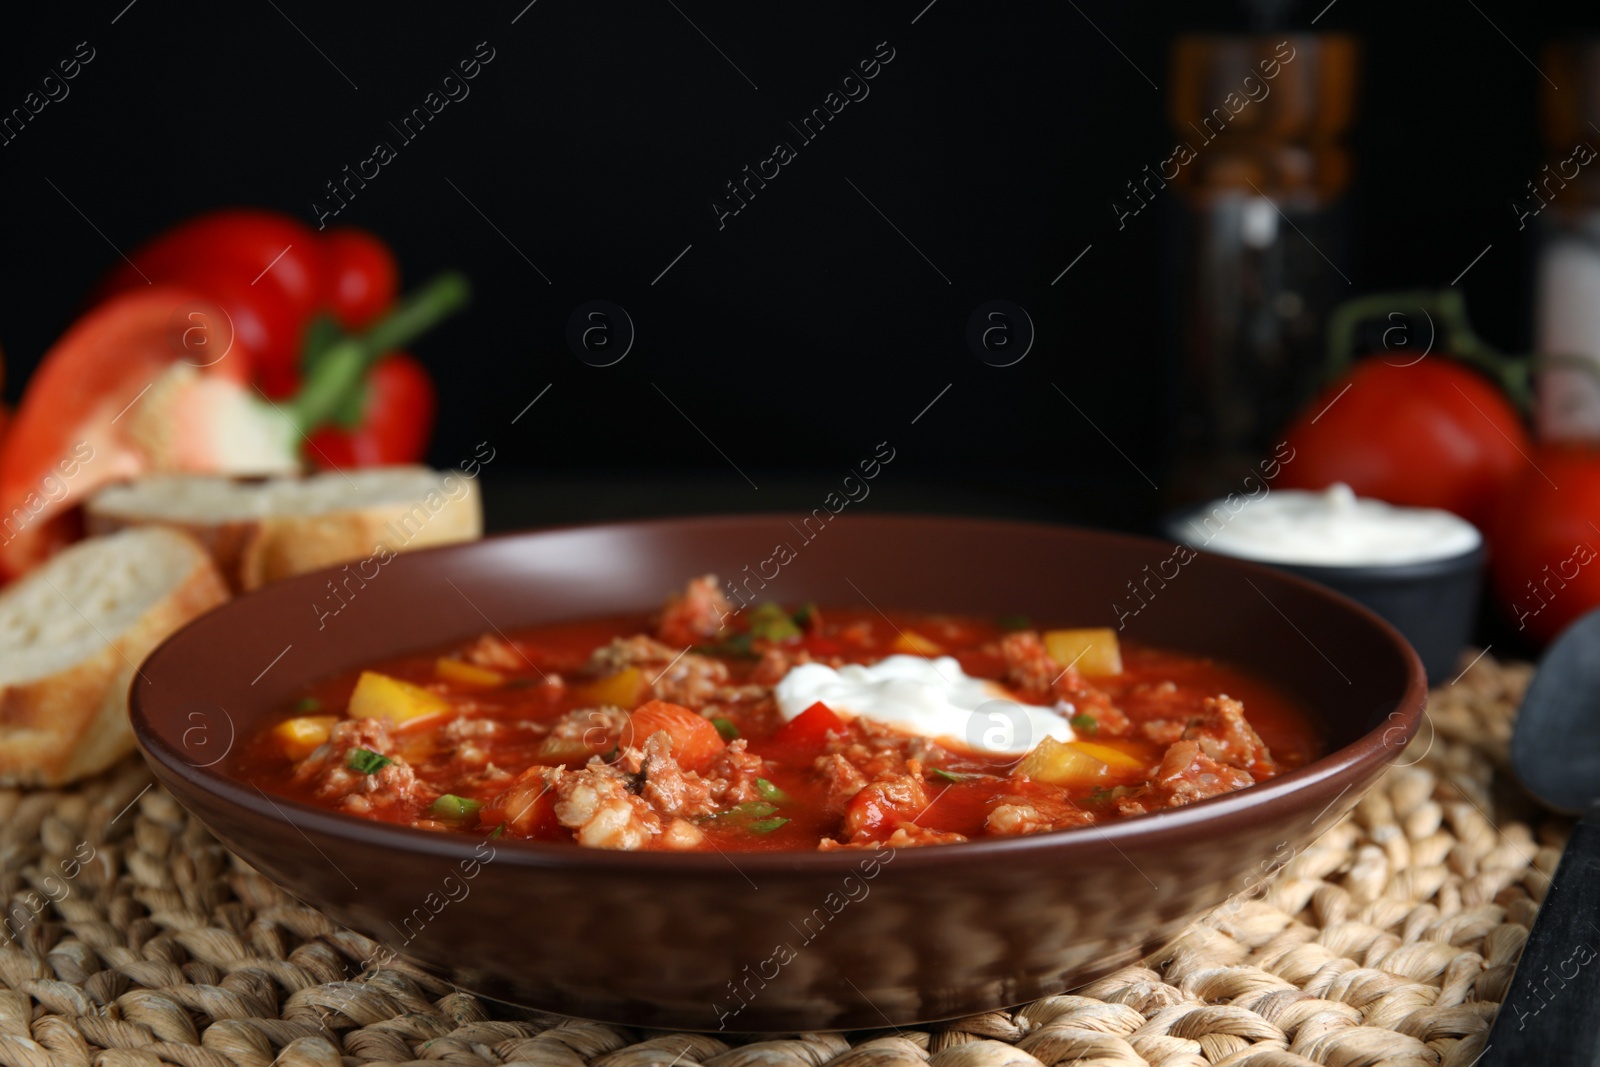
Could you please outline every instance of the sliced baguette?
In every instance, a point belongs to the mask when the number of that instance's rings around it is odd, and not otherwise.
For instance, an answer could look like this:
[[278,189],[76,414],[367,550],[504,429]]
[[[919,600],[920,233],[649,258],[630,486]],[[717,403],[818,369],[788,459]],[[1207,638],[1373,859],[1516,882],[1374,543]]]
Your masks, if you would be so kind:
[[224,582],[207,553],[191,539],[175,531],[151,527],[78,542],[0,591],[0,785],[59,785],[105,770],[135,748],[128,717],[128,692],[139,664],[169,633],[229,597]]
[[248,480],[214,475],[155,475],[99,491],[85,506],[88,532],[103,533],[137,525],[158,524],[179,528],[206,545],[233,590],[249,590],[287,576],[372,556],[381,547],[391,552],[476,539],[482,531],[481,501],[475,481],[455,472],[437,472],[421,466],[398,466]]

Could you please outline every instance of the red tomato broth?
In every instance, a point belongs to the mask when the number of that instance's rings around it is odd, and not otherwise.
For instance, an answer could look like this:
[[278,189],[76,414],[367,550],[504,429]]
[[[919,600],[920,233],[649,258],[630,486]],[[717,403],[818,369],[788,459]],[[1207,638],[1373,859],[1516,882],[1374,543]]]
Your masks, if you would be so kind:
[[[518,665],[499,668],[505,683],[489,688],[442,681],[434,674],[438,656],[462,653],[463,646],[388,659],[369,668],[446,696],[453,711],[392,728],[395,751],[428,787],[425,798],[356,812],[360,817],[442,831],[572,842],[575,832],[558,822],[548,802],[540,802],[527,825],[511,832],[498,821],[513,809],[503,803],[508,783],[528,768],[551,765],[539,727],[594,704],[583,695],[584,669],[594,651],[615,639],[652,632],[653,616],[621,616],[537,626],[510,634]],[[925,797],[907,807],[851,798],[877,841],[910,819],[920,830],[982,839],[988,816],[1002,798],[1053,800],[1091,814],[1095,822],[1128,817],[1117,810],[1116,787],[1138,788],[1161,761],[1167,746],[1136,735],[1103,739],[1079,727],[1079,740],[1105,744],[1140,760],[1143,771],[1113,769],[1093,788],[1065,787],[1011,777],[1022,755],[997,756],[969,750],[957,739],[941,739],[923,773]],[[770,697],[744,703],[715,701],[705,714],[732,727],[762,762],[761,781],[776,792],[753,802],[752,814],[729,810],[692,819],[702,838],[693,848],[729,851],[807,850],[841,837],[841,812],[813,765],[823,752],[815,735],[785,746],[782,719]],[[1279,772],[1302,766],[1323,751],[1319,732],[1303,709],[1271,685],[1225,663],[1121,641],[1123,673],[1082,680],[1122,711],[1132,725],[1195,715],[1209,697],[1226,694],[1240,700]],[[1006,632],[994,621],[967,617],[826,608],[821,627],[781,645],[856,664],[877,662],[910,632],[936,644],[971,676],[1002,680],[1008,667],[998,643]],[[235,758],[234,773],[273,794],[340,811],[345,798],[318,796],[316,781],[296,781],[299,762],[288,757],[272,728],[300,714],[336,715],[349,705],[355,674],[325,680],[269,720]],[[511,779],[485,783],[460,774],[453,761],[460,746],[443,732],[460,720],[490,720],[506,731],[488,743],[490,765],[510,773]],[[477,819],[439,820],[427,811],[435,794],[452,794],[482,804]],[[883,734],[838,708],[845,729],[820,738],[835,751],[843,745]],[[717,655],[727,667],[731,687],[746,684],[758,668],[758,659]],[[624,733],[609,751],[592,750],[561,765],[577,771],[589,755],[615,759],[622,748],[645,743]],[[1048,704],[1025,693],[1010,687],[1020,700]]]

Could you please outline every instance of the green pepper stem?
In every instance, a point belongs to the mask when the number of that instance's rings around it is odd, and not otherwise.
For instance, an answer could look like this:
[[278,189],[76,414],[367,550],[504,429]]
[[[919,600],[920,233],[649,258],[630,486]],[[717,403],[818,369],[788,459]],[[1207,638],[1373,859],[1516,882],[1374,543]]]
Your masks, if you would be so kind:
[[1341,375],[1358,354],[1356,350],[1361,324],[1372,319],[1420,310],[1433,322],[1434,335],[1429,348],[1472,367],[1494,380],[1524,414],[1531,409],[1533,398],[1531,375],[1533,369],[1532,360],[1507,356],[1492,347],[1475,332],[1467,314],[1464,296],[1458,289],[1437,290],[1413,290],[1371,294],[1343,302],[1330,316],[1327,328],[1327,375],[1330,380]]
[[466,305],[470,294],[468,282],[459,272],[446,272],[403,299],[393,311],[362,334],[333,344],[321,357],[286,410],[299,432],[308,434],[331,421],[350,395],[360,389],[371,366],[385,355],[411,341]]

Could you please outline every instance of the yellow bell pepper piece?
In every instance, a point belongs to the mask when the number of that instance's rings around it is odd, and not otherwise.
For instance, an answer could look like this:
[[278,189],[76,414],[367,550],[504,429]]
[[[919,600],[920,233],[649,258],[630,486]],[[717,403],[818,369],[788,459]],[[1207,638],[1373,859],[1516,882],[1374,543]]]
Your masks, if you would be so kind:
[[1093,784],[1106,777],[1110,769],[1107,764],[1075,746],[1046,737],[1016,766],[1012,775],[1050,784],[1066,786]]
[[637,667],[630,666],[616,673],[581,686],[578,691],[579,698],[586,704],[613,705],[630,711],[641,703],[646,693],[648,682],[643,672]]
[[891,647],[892,651],[898,653],[934,657],[944,654],[944,649],[935,642],[913,631],[908,630],[900,633]]
[[435,740],[431,734],[422,732],[402,732],[396,739],[396,754],[409,763],[415,765],[423,763],[434,755],[436,750]]
[[492,688],[505,684],[505,676],[499,672],[450,657],[440,657],[435,664],[435,674],[439,679],[473,687]]
[[353,718],[386,718],[397,725],[450,711],[450,703],[443,697],[419,686],[376,672],[364,671],[360,676],[348,706],[348,714]]
[[1119,675],[1123,669],[1119,643],[1115,631],[1109,628],[1086,628],[1079,629],[1052,630],[1043,634],[1044,645],[1051,658],[1064,667],[1073,666],[1082,674],[1088,676]]
[[1071,747],[1092,757],[1111,768],[1117,770],[1129,770],[1142,771],[1146,770],[1144,761],[1111,745],[1084,741],[1069,742]]
[[539,762],[552,764],[585,761],[591,756],[597,754],[599,750],[580,739],[564,738],[560,739],[547,736],[541,744],[538,754]]
[[286,756],[292,760],[302,759],[328,740],[332,726],[338,721],[336,716],[303,716],[285,720],[272,729],[272,735],[279,743]]

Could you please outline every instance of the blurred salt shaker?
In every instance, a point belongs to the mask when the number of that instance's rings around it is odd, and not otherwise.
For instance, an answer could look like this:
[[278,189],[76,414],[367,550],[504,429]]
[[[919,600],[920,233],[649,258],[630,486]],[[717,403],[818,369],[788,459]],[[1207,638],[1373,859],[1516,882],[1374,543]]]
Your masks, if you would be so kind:
[[1120,224],[1138,213],[1170,184],[1178,210],[1169,213],[1169,281],[1178,311],[1177,464],[1168,492],[1175,502],[1225,496],[1278,439],[1276,435],[1315,390],[1322,362],[1325,316],[1352,284],[1336,264],[1348,262],[1349,210],[1346,195],[1354,165],[1345,137],[1354,117],[1360,48],[1352,35],[1261,30],[1253,33],[1186,33],[1172,43],[1168,107],[1172,148],[1126,186],[1126,194],[1114,204]]

